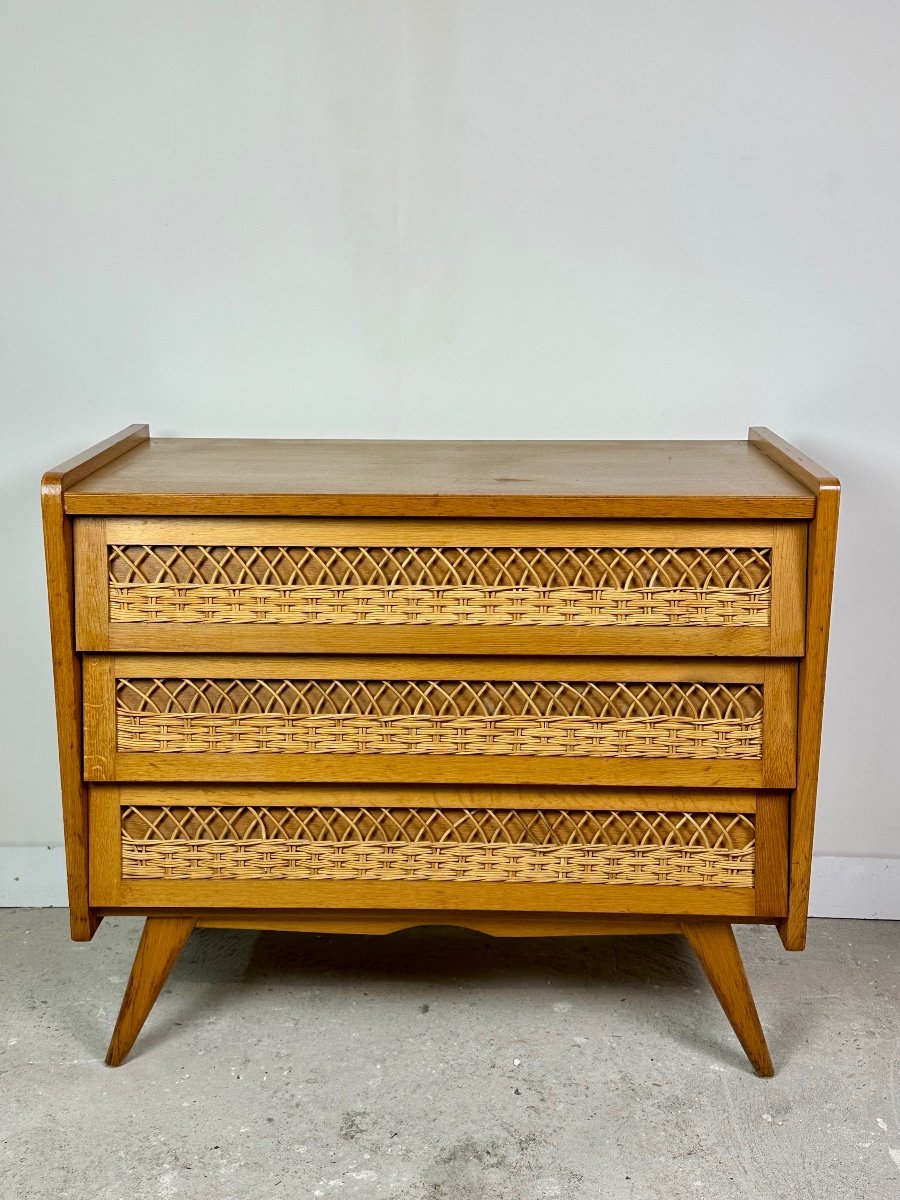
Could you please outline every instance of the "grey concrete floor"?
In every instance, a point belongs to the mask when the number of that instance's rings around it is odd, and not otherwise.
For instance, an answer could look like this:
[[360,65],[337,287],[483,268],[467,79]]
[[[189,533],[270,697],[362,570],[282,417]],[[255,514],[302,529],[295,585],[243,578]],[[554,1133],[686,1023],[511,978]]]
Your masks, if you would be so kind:
[[393,1200],[695,1200],[853,1200],[897,1200],[900,1188],[900,923],[813,921],[808,952],[788,956],[771,929],[741,928],[739,938],[778,1072],[772,1081],[754,1077],[686,945],[678,938],[503,940],[447,929],[411,930],[384,938],[210,931],[194,933],[126,1066],[112,1071],[102,1061],[139,931],[138,920],[106,920],[91,945],[73,945],[61,910],[0,910],[0,1170],[3,1199],[143,1200],[147,1198],[266,1200],[270,1197],[389,1197]]

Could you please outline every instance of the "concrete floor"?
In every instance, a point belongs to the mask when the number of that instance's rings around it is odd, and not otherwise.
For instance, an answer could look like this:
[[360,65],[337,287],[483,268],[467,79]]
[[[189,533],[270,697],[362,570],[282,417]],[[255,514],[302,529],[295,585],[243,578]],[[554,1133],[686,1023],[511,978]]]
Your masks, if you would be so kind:
[[0,1169],[4,1197],[97,1200],[389,1197],[393,1200],[703,1200],[897,1200],[900,1187],[900,923],[814,921],[806,954],[786,955],[772,930],[747,928],[738,933],[778,1073],[767,1082],[753,1075],[685,944],[677,937],[495,941],[481,934],[419,929],[382,938],[199,931],[192,936],[127,1065],[113,1072],[102,1061],[140,928],[137,920],[107,920],[90,945],[71,944],[61,910],[0,910]]

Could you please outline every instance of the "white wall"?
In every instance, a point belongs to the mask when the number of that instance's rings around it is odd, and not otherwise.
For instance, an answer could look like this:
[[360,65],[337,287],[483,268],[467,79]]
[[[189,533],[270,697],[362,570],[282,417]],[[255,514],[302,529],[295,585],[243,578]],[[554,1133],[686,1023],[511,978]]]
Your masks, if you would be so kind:
[[481,437],[742,437],[749,423],[768,423],[842,476],[845,492],[817,848],[822,854],[900,856],[900,809],[896,784],[900,539],[900,19],[892,0],[508,0],[361,2],[282,0],[5,1],[0,9],[2,457],[4,687],[0,842],[26,845],[61,841],[37,498],[40,471],[130,421],[148,420],[158,435]]

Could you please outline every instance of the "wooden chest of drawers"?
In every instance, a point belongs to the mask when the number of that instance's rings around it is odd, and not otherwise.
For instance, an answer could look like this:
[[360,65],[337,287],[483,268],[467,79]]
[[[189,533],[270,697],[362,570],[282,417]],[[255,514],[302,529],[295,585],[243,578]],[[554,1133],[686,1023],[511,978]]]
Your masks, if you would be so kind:
[[755,430],[747,443],[395,443],[150,440],[146,427],[133,427],[45,476],[42,490],[73,938],[89,939],[106,912],[143,914],[146,923],[107,1061],[122,1062],[190,931],[197,925],[383,932],[415,924],[458,924],[498,934],[684,931],[757,1071],[772,1069],[731,928],[734,920],[772,922],[789,950],[804,944],[838,490],[837,482],[767,430]]

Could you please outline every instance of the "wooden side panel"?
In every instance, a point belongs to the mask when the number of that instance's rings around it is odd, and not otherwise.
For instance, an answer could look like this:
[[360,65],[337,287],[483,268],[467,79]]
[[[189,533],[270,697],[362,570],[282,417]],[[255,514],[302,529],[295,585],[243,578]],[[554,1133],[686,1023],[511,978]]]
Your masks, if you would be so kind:
[[751,428],[749,435],[751,444],[809,489],[816,497],[815,515],[809,526],[806,598],[806,654],[800,666],[798,690],[798,758],[797,781],[791,800],[790,837],[790,883],[788,917],[778,928],[785,946],[788,950],[801,950],[805,947],[825,680],[840,494],[840,482],[807,456],[766,428]]
[[59,762],[66,860],[71,936],[76,941],[90,940],[98,923],[90,912],[88,896],[88,833],[87,792],[82,779],[82,688],[81,667],[74,640],[74,581],[71,525],[63,511],[61,485],[46,478],[42,487],[42,511],[48,590]]
[[64,491],[102,466],[115,460],[149,437],[148,426],[133,425],[47,473],[41,482],[41,507],[47,578],[63,819],[66,854],[71,937],[78,941],[90,940],[100,920],[91,910],[89,903],[88,809],[87,792],[82,780],[82,692],[81,663],[75,647],[75,580],[72,525],[64,510]]
[[805,948],[810,884],[829,630],[840,491],[838,487],[823,486],[819,494],[816,519],[811,524],[807,616],[807,653],[800,666],[798,696],[798,766],[797,783],[793,796],[791,822],[790,901],[787,921],[780,930],[786,949],[799,950]]

